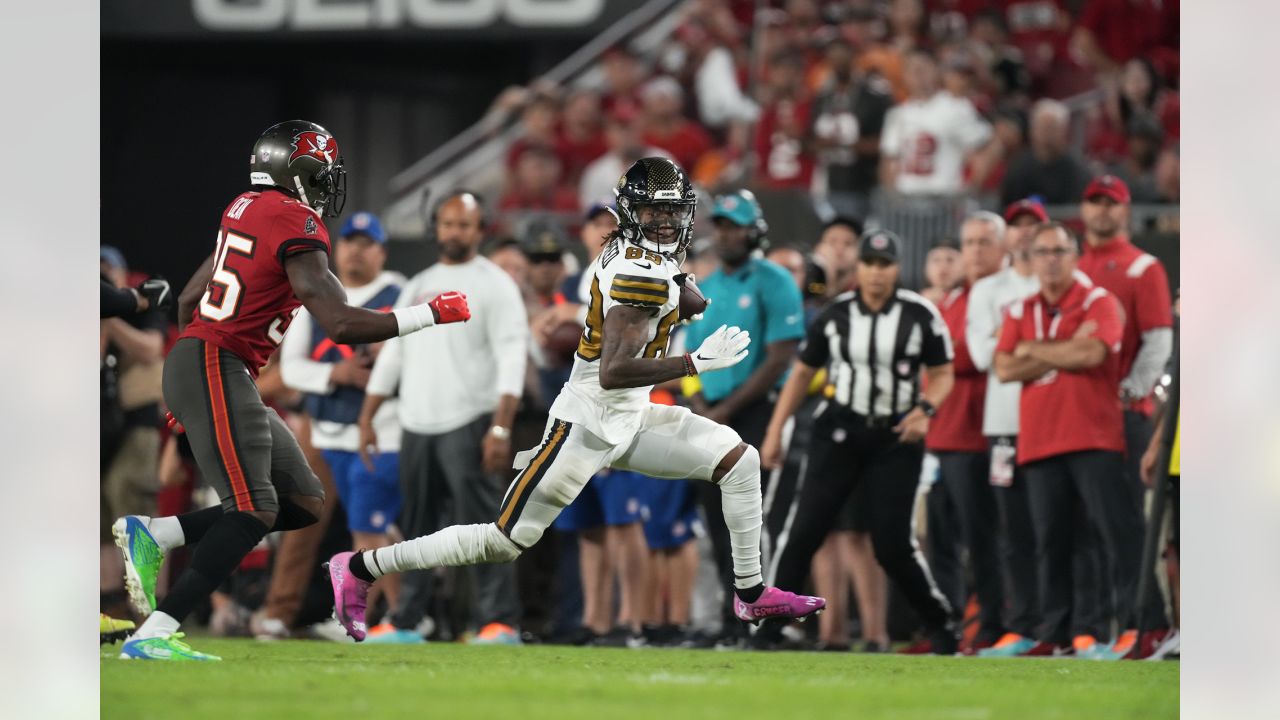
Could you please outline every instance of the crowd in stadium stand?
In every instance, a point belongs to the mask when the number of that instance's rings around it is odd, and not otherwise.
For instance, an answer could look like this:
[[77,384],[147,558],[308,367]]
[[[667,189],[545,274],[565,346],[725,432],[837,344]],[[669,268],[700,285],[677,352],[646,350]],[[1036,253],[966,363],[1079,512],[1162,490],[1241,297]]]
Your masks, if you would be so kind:
[[[492,203],[484,255],[508,274],[525,305],[527,370],[511,442],[516,451],[537,445],[553,397],[567,376],[581,324],[581,274],[614,221],[606,205],[618,177],[636,158],[670,156],[713,198],[745,187],[807,191],[824,225],[813,237],[784,238],[759,253],[790,280],[807,325],[837,295],[856,288],[861,236],[875,195],[976,196],[997,215],[975,223],[999,232],[984,260],[965,235],[937,244],[923,261],[921,294],[940,309],[959,352],[965,344],[965,306],[974,283],[1008,266],[1032,277],[1031,242],[1048,229],[1044,206],[1078,206],[1085,215],[1079,268],[1120,300],[1121,370],[1126,381],[1123,433],[1104,442],[1049,450],[1050,455],[1103,446],[1126,454],[1116,493],[1066,492],[1048,560],[1036,529],[1010,530],[1005,492],[988,460],[974,490],[940,478],[948,464],[924,463],[930,498],[921,505],[919,531],[942,592],[967,623],[964,652],[1011,648],[1007,654],[1098,656],[1126,631],[1136,560],[1134,517],[1113,511],[1116,503],[1141,514],[1140,458],[1152,447],[1153,385],[1168,359],[1148,344],[1172,324],[1170,290],[1161,262],[1131,246],[1124,228],[1111,240],[1087,214],[1113,212],[1127,222],[1130,205],[1178,203],[1178,5],[1124,0],[785,0],[758,13],[752,0],[690,0],[671,39],[648,55],[618,45],[600,60],[599,88],[519,87],[495,98],[490,117],[515,119],[520,133],[505,155],[505,185]],[[812,586],[832,603],[819,623],[756,643],[722,612],[719,549],[708,541],[720,519],[697,486],[613,472],[596,478],[555,530],[516,563],[514,581],[498,585],[464,572],[433,571],[434,582],[381,583],[372,604],[370,642],[472,639],[630,646],[785,647],[876,652],[919,639],[919,621],[878,566],[863,495],[854,494],[807,570]],[[330,385],[310,386],[273,361],[257,381],[264,398],[285,415],[329,494],[324,519],[306,530],[271,535],[212,600],[207,626],[219,634],[342,639],[329,618],[333,599],[318,563],[336,551],[385,543],[473,509],[457,488],[435,488],[431,521],[396,519],[401,501],[419,493],[402,469],[379,516],[352,512],[347,467],[339,471],[313,424],[314,398],[338,385],[364,392],[377,351],[334,360]],[[184,440],[161,423],[160,364],[176,333],[155,310],[102,322],[103,528],[121,514],[169,514],[209,503]],[[968,416],[948,418],[950,435],[925,442],[932,455],[988,455],[988,441],[1011,433],[986,431],[982,403],[994,354],[1022,352],[994,320],[1000,344],[969,365]],[[386,236],[375,216],[349,213],[334,245],[357,242],[375,266],[338,276],[402,288],[407,277],[384,270]],[[795,480],[802,471],[808,431],[798,421],[778,477],[783,496],[766,500],[766,539],[784,533]],[[1130,656],[1151,656],[1177,632],[1176,554],[1169,557],[1170,609],[1156,599]],[[102,611],[128,616],[118,557],[103,535]],[[676,382],[654,389],[653,400],[716,413],[705,387]],[[103,247],[102,272],[116,287],[131,287],[142,279],[116,250]],[[724,266],[717,241],[699,243],[687,268],[708,279]],[[526,211],[548,212],[560,220],[519,226],[504,219]],[[777,393],[759,399],[760,437],[761,442]],[[516,594],[486,616],[495,599],[477,596],[496,586]],[[823,402],[824,378],[818,378],[807,408]],[[167,576],[185,562],[180,550],[166,561]],[[386,454],[399,446],[380,430]],[[928,642],[912,642],[906,651],[928,651]]]

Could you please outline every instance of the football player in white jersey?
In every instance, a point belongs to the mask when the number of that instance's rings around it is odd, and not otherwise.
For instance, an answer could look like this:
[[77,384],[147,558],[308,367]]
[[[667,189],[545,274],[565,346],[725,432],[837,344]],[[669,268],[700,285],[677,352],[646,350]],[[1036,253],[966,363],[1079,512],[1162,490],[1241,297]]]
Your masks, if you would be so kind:
[[761,498],[759,453],[729,428],[680,408],[649,403],[649,391],[657,383],[732,366],[746,357],[750,336],[736,327],[720,327],[692,353],[667,358],[668,333],[680,318],[680,294],[687,276],[680,269],[692,233],[696,196],[682,169],[669,159],[653,157],[634,162],[615,187],[619,225],[587,272],[591,279],[587,321],[569,381],[553,404],[542,444],[515,457],[519,474],[507,492],[495,523],[451,526],[433,534],[371,551],[337,553],[328,564],[335,595],[335,616],[357,642],[365,637],[366,594],[371,581],[388,573],[429,568],[512,561],[541,538],[544,531],[598,469],[612,467],[664,479],[693,479],[714,482],[721,488],[724,517],[731,536],[736,616],[747,622],[803,618],[822,610],[826,600],[763,586],[760,555]]

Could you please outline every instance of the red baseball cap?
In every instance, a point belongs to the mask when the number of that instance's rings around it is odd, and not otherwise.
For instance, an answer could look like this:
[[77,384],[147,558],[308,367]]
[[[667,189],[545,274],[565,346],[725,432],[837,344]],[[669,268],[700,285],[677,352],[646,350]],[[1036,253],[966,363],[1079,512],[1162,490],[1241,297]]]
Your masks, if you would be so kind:
[[1046,212],[1042,204],[1034,200],[1028,199],[1022,199],[1008,205],[1004,211],[1003,217],[1007,223],[1012,223],[1015,219],[1024,214],[1029,214],[1036,218],[1038,222],[1045,223],[1049,220]]
[[1083,197],[1085,201],[1098,196],[1105,196],[1120,204],[1129,204],[1131,200],[1130,192],[1125,182],[1116,176],[1108,174],[1093,179],[1085,189]]

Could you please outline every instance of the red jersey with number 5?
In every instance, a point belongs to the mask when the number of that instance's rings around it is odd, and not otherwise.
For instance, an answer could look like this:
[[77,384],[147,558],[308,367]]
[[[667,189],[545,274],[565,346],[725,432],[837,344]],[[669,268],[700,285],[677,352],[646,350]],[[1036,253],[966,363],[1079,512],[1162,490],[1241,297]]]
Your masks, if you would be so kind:
[[254,377],[283,339],[284,333],[301,305],[289,283],[284,264],[289,255],[316,250],[330,253],[330,242],[327,229],[318,213],[305,204],[277,190],[246,192],[235,199],[223,213],[218,231],[212,278],[182,336],[201,339],[242,357]]

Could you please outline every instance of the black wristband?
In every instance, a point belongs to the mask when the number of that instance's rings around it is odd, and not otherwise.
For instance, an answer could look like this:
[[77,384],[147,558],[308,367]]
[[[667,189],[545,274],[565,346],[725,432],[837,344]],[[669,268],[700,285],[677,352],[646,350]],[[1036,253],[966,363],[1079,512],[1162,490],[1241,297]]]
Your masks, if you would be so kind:
[[931,418],[935,416],[937,412],[937,408],[931,403],[926,400],[922,399],[917,403],[917,407],[919,407],[927,417]]

